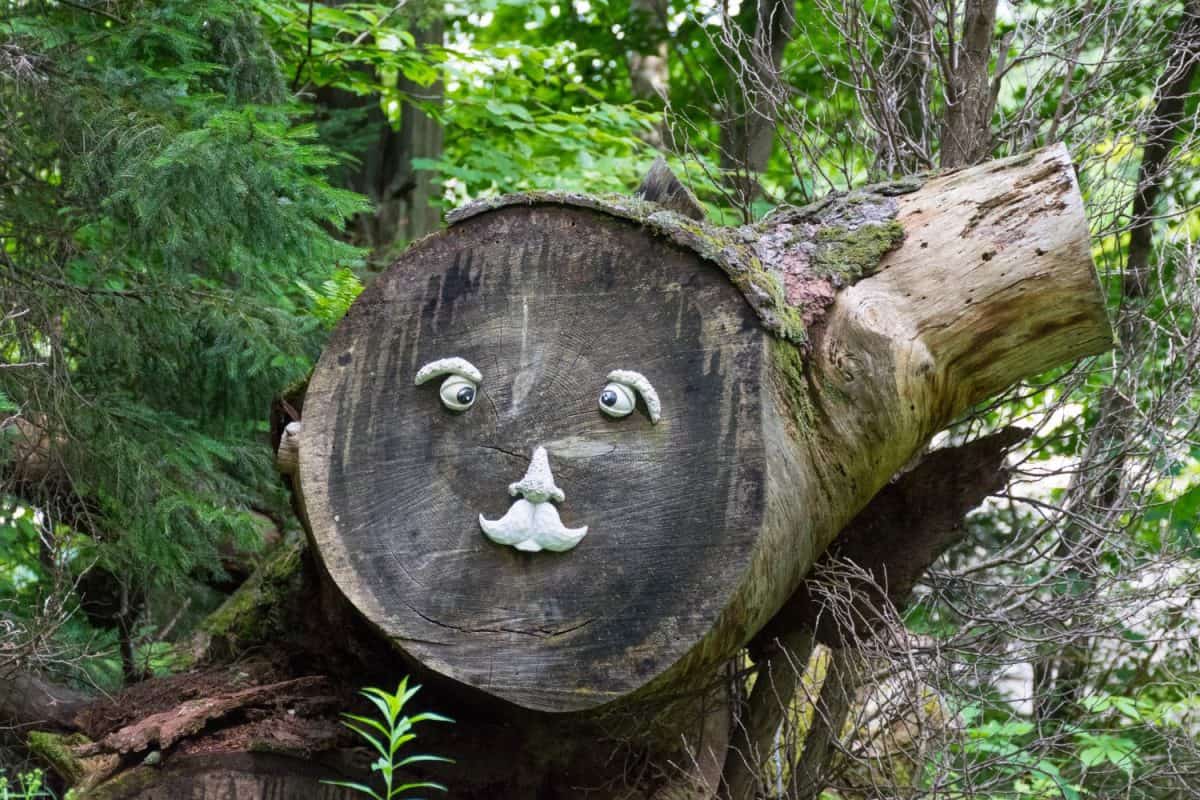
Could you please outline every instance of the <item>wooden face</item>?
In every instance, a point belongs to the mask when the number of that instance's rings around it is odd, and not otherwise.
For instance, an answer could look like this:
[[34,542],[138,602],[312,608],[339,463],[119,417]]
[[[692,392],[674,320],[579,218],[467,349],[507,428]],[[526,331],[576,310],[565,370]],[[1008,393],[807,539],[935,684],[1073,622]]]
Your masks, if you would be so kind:
[[[414,247],[359,298],[325,350],[306,397],[300,474],[313,536],[330,574],[354,604],[401,647],[438,672],[528,707],[563,711],[596,706],[640,688],[689,651],[713,624],[747,562],[761,519],[763,456],[759,391],[764,339],[753,313],[719,270],[627,223],[592,212],[555,207],[495,210]],[[482,533],[479,518],[502,519],[514,506],[508,487],[525,476],[536,448],[543,448],[562,502],[550,502],[567,528],[588,527],[587,535],[567,552],[525,552],[491,541]],[[661,399],[662,419],[653,425],[643,401],[625,418],[603,414],[598,403],[612,370],[636,370],[648,379]],[[449,357],[465,359],[482,374],[473,404],[466,411],[450,411],[439,398],[443,378],[413,385],[421,366]]]

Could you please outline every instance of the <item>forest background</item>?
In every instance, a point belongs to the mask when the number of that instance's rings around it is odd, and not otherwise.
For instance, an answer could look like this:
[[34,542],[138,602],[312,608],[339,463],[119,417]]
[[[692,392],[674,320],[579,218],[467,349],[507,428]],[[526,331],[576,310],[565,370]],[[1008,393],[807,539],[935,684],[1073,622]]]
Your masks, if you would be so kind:
[[[174,668],[176,648],[252,568],[257,552],[297,530],[268,447],[270,401],[305,378],[327,334],[360,290],[410,242],[439,227],[443,212],[470,199],[530,188],[627,193],[661,153],[719,222],[740,222],[838,190],[934,169],[953,168],[1064,141],[1075,159],[1091,225],[1094,257],[1109,298],[1117,345],[1115,352],[1039,377],[954,424],[935,444],[961,443],[1013,424],[1031,433],[1010,455],[1007,487],[968,518],[965,534],[920,581],[910,601],[879,612],[895,623],[857,656],[879,666],[837,742],[848,765],[828,796],[1046,797],[1179,797],[1200,795],[1200,538],[1198,263],[1200,3],[1153,0],[479,0],[475,2],[317,3],[298,0],[2,0],[0,13],[0,375],[4,465],[0,517],[0,677],[31,671],[103,692]],[[17,792],[30,765],[16,726],[0,738],[0,792]],[[797,711],[776,735],[779,789],[813,721]],[[816,652],[800,692],[819,692],[831,656]]]

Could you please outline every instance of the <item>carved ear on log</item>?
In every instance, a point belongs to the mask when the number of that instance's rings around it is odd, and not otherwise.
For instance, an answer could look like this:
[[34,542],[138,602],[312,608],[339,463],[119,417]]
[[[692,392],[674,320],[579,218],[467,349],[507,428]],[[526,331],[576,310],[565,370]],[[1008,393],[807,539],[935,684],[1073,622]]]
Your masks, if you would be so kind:
[[[580,711],[702,681],[771,619],[841,528],[952,418],[1023,377],[1110,348],[1112,339],[1090,253],[1079,193],[1065,149],[1055,147],[914,183],[877,187],[779,213],[752,227],[716,228],[642,198],[604,199],[572,194],[522,194],[459,209],[449,229],[417,244],[363,293],[339,325],[314,372],[306,399],[298,474],[313,543],[331,578],[362,615],[400,648],[433,670],[521,706],[546,711]],[[529,532],[587,528],[588,534],[567,552],[526,552],[491,541],[480,529],[479,517],[496,520],[518,504]],[[483,376],[470,406],[457,411],[440,403],[436,384],[414,385],[421,366],[450,356],[468,360]],[[605,414],[597,401],[613,370],[637,371],[651,384],[664,412],[656,425],[647,413]],[[547,457],[546,480],[531,488],[521,479],[539,448]]]

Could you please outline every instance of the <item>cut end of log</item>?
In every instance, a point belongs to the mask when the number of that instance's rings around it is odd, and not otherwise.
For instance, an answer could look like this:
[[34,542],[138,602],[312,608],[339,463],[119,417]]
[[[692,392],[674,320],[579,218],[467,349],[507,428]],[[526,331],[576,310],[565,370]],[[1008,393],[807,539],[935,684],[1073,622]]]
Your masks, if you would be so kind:
[[[768,335],[724,272],[698,256],[623,219],[568,205],[501,208],[470,219],[412,248],[358,298],[325,349],[306,394],[299,474],[313,541],[329,575],[360,612],[402,650],[443,675],[529,709],[558,712],[586,710],[628,697],[668,670],[709,635],[716,619],[738,594],[763,518],[761,478],[765,467],[760,400]],[[416,385],[421,366],[452,357],[472,365],[479,380],[471,407],[444,405],[438,379]],[[587,535],[566,552],[528,552],[556,532],[586,529]],[[603,391],[611,381],[629,382],[630,402],[619,416],[605,412]],[[523,489],[531,455],[544,459],[549,488]],[[481,516],[513,527],[512,548],[480,526]]]

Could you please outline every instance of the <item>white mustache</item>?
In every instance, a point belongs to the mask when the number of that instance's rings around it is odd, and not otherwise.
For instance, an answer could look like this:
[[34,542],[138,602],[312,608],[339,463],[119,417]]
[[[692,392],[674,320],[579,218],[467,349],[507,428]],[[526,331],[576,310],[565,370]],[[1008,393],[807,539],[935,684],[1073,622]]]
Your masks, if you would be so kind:
[[487,537],[498,544],[509,545],[526,552],[538,552],[544,550],[560,552],[572,549],[587,533],[587,526],[573,529],[564,526],[554,505],[550,502],[533,503],[524,499],[517,499],[501,519],[493,521],[487,519],[481,514],[479,518],[480,526]]

